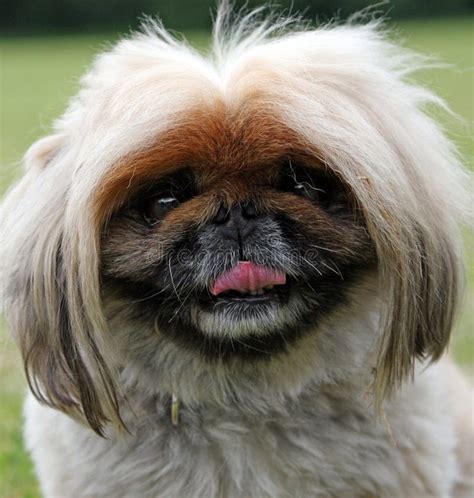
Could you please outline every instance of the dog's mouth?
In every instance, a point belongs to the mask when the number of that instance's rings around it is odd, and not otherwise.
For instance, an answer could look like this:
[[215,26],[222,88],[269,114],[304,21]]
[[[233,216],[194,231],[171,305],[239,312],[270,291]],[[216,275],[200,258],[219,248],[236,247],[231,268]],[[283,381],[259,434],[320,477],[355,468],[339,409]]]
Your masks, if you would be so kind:
[[242,296],[251,296],[249,297],[262,296],[267,291],[273,290],[274,286],[284,285],[286,282],[286,276],[283,272],[264,266],[260,266],[248,261],[239,261],[235,266],[228,271],[222,274],[216,279],[211,287],[210,291],[213,296],[217,297],[234,292]]
[[208,304],[214,305],[223,304],[232,304],[259,305],[281,300],[288,292],[291,286],[291,282],[285,273],[265,266],[257,265],[249,261],[239,261],[233,268],[217,277],[211,286],[206,300]]

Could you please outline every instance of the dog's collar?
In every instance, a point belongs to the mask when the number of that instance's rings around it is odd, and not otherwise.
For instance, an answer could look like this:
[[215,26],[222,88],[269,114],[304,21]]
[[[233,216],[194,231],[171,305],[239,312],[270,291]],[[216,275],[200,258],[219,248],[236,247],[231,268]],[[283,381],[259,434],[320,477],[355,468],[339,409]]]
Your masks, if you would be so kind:
[[171,396],[171,411],[170,409],[171,422],[174,427],[177,427],[179,423],[179,413],[180,405],[179,400],[175,393],[172,393]]

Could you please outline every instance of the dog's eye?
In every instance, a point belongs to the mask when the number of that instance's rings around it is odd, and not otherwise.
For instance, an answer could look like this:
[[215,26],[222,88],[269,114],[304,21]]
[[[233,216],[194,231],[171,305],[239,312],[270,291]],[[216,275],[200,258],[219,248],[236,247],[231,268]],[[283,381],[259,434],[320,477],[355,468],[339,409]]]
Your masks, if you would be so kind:
[[283,166],[280,186],[281,190],[303,197],[317,204],[328,211],[334,212],[343,209],[347,206],[347,199],[345,189],[335,176],[321,169],[312,169],[290,162]]
[[156,197],[148,200],[145,204],[143,210],[143,215],[145,219],[149,224],[153,225],[157,223],[170,211],[179,205],[178,199],[172,195],[164,195],[166,196]]
[[297,195],[300,195],[316,203],[326,192],[309,183],[305,182],[295,183],[293,190]]
[[184,168],[177,171],[171,175],[160,179],[155,183],[146,184],[140,189],[131,201],[128,208],[139,213],[146,223],[153,226],[157,224],[171,211],[197,194],[197,189],[192,172],[188,168]]
[[321,181],[320,175],[313,172],[310,172],[304,168],[289,163],[286,168],[283,174],[281,188],[285,191],[290,192],[305,198],[313,202],[320,202],[324,200],[330,192],[327,191],[329,186],[325,181]]

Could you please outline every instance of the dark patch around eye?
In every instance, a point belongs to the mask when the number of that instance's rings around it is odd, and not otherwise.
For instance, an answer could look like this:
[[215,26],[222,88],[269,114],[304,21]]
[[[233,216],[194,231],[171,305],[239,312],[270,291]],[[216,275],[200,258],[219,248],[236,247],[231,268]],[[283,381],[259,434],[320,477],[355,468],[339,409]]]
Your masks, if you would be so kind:
[[149,202],[145,203],[143,210],[143,215],[145,219],[150,225],[154,225],[158,223],[167,213],[176,207],[180,204],[179,200],[171,194],[169,195],[163,194],[149,200]]
[[197,188],[194,176],[191,170],[187,168],[183,168],[169,176],[162,178],[155,182],[141,188],[133,198],[128,206],[128,210],[139,211],[147,223],[151,225],[155,225],[170,211],[193,197],[197,194]]
[[342,183],[332,172],[318,168],[310,168],[293,162],[289,160],[282,166],[280,175],[279,186],[280,190],[304,197],[313,202],[330,212],[334,212],[349,207],[349,198],[347,190]]

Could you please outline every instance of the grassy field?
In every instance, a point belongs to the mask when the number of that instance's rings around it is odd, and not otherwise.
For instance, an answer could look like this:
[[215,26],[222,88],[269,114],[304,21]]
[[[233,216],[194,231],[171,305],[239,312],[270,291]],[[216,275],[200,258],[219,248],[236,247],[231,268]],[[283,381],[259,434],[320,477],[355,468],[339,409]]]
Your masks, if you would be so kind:
[[[1,132],[0,163],[2,170],[0,193],[18,174],[19,158],[32,141],[48,132],[52,119],[60,114],[69,98],[77,88],[78,77],[88,65],[95,53],[118,37],[115,33],[101,36],[83,35],[58,37],[0,39],[1,63]],[[397,26],[396,33],[404,39],[407,46],[435,55],[452,66],[447,69],[420,74],[419,78],[446,99],[454,111],[464,118],[465,122],[444,117],[445,128],[458,144],[468,164],[472,169],[474,104],[473,93],[474,84],[473,77],[472,18],[446,20],[407,22]],[[31,498],[39,496],[29,460],[22,447],[21,436],[21,404],[25,385],[17,353],[5,330],[5,325],[0,325],[0,498]],[[466,234],[466,249],[469,254],[468,262],[469,280],[467,296],[457,328],[453,347],[456,358],[467,368],[471,369],[474,361],[474,344],[472,335],[474,328],[473,294],[474,268],[472,235]],[[205,44],[206,36],[194,34],[192,38],[199,46]]]

